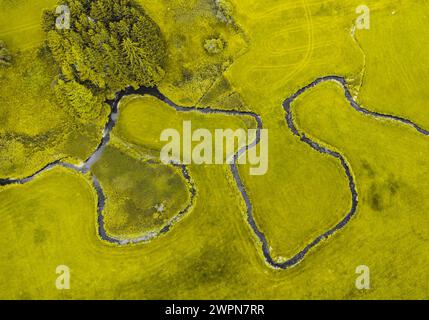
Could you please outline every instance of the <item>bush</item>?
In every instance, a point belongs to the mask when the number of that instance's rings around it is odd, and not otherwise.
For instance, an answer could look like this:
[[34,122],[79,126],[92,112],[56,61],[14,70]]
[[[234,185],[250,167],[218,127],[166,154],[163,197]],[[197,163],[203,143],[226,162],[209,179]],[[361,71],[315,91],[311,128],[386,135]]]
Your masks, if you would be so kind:
[[223,40],[218,38],[214,38],[206,40],[205,40],[204,44],[204,48],[208,54],[217,54],[223,51],[225,45]]
[[12,58],[9,52],[9,51],[3,41],[0,40],[0,66],[10,66],[11,64]]

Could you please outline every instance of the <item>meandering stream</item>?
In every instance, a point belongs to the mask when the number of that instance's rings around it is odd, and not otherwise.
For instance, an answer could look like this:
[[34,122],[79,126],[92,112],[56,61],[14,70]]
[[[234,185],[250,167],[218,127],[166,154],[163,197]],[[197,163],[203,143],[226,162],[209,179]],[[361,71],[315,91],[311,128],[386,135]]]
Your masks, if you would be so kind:
[[[343,155],[319,144],[309,138],[303,133],[299,131],[294,121],[291,110],[293,102],[306,91],[324,82],[335,82],[343,88],[345,96],[351,107],[358,112],[375,117],[397,121],[411,126],[424,135],[429,136],[429,131],[422,128],[410,120],[397,116],[371,111],[360,106],[353,98],[347,86],[345,78],[338,76],[325,76],[317,79],[300,89],[284,100],[283,105],[287,126],[295,136],[315,150],[333,157],[339,161],[347,177],[351,198],[350,208],[341,220],[333,227],[320,235],[289,259],[278,261],[271,256],[270,249],[266,236],[258,227],[253,215],[253,206],[245,187],[240,177],[237,162],[239,157],[249,149],[255,147],[260,141],[260,132],[263,126],[262,118],[254,112],[235,110],[229,110],[180,106],[169,99],[156,88],[148,88],[142,87],[138,89],[128,88],[118,93],[114,100],[107,101],[111,109],[110,115],[103,131],[102,139],[94,152],[79,166],[65,162],[60,159],[48,164],[30,176],[18,179],[0,179],[0,186],[15,184],[24,184],[31,181],[42,173],[57,166],[61,166],[83,174],[90,172],[92,166],[99,160],[110,140],[110,135],[119,118],[119,103],[123,97],[131,95],[150,95],[162,101],[179,112],[197,112],[205,114],[222,114],[236,116],[251,116],[257,124],[256,139],[249,144],[240,148],[234,155],[230,164],[230,170],[246,206],[248,224],[262,245],[262,252],[267,263],[274,268],[286,269],[296,265],[305,257],[308,252],[322,241],[345,227],[355,214],[358,206],[358,194],[353,174],[350,166]],[[136,238],[124,239],[113,237],[107,234],[104,221],[104,211],[106,198],[102,188],[96,176],[92,173],[92,183],[98,195],[97,219],[99,236],[104,240],[119,245],[123,245],[148,241],[169,231],[171,227],[190,211],[193,206],[197,190],[185,165],[172,163],[172,165],[180,168],[183,176],[190,186],[189,190],[191,194],[189,204],[157,231],[150,231]]]

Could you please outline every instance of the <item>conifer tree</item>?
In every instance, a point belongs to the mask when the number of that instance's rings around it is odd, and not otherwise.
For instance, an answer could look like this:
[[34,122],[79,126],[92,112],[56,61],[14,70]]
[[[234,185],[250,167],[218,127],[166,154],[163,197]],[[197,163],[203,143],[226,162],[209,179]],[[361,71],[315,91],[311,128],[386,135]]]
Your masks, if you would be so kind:
[[[166,57],[166,44],[159,28],[155,23],[134,0],[61,0],[59,4],[68,6],[70,10],[70,29],[57,29],[55,25],[56,15],[54,9],[44,13],[42,21],[43,30],[45,30],[48,48],[60,68],[61,72],[56,90],[57,96],[64,90],[64,96],[71,101],[66,104],[76,109],[78,114],[84,116],[87,112],[80,109],[79,103],[83,104],[84,110],[89,106],[94,106],[94,103],[102,101],[130,85],[135,87],[144,86],[151,87],[157,85],[162,79],[165,73],[164,68]],[[81,98],[77,98],[76,94],[81,94]]]

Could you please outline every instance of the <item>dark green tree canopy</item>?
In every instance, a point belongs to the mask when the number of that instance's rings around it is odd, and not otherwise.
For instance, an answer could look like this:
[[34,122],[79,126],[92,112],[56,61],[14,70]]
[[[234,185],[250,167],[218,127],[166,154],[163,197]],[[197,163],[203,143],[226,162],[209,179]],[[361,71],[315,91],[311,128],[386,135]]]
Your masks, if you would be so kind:
[[45,11],[43,18],[43,27],[47,35],[47,44],[61,71],[58,91],[65,90],[67,96],[80,95],[66,90],[77,90],[81,87],[83,95],[89,98],[89,103],[96,101],[91,95],[101,98],[106,98],[130,85],[135,87],[144,86],[150,87],[157,85],[164,75],[164,66],[166,58],[166,44],[158,26],[134,0],[61,0],[59,4],[68,6],[70,13],[70,29],[60,29],[56,27],[56,19],[60,16],[53,11]]

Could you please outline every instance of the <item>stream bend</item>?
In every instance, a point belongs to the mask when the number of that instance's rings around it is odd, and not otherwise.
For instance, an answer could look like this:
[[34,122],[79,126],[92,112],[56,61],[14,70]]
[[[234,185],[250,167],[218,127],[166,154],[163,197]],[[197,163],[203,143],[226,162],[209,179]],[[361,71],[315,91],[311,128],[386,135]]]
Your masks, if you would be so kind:
[[[291,110],[293,102],[306,91],[324,82],[330,81],[339,84],[343,89],[345,97],[353,109],[363,114],[399,122],[412,127],[420,133],[429,136],[429,132],[408,119],[397,116],[371,111],[360,106],[353,98],[348,88],[344,77],[332,75],[318,78],[309,84],[301,88],[289,97],[285,99],[282,105],[285,112],[285,120],[290,131],[302,141],[318,152],[332,156],[339,161],[347,177],[349,189],[351,196],[351,204],[350,208],[341,221],[331,228],[317,237],[292,257],[284,261],[277,261],[271,256],[268,242],[265,235],[258,227],[253,215],[253,206],[245,187],[240,177],[237,164],[238,158],[249,149],[255,147],[260,141],[260,132],[263,126],[262,118],[257,114],[249,111],[214,109],[207,107],[201,108],[194,106],[189,107],[177,105],[155,88],[140,87],[139,89],[128,88],[118,93],[114,100],[107,101],[111,108],[109,118],[104,128],[101,141],[94,152],[79,166],[58,160],[51,162],[30,176],[18,179],[0,179],[0,187],[12,184],[24,184],[31,181],[40,174],[57,166],[61,166],[83,174],[90,172],[91,167],[99,160],[110,139],[110,134],[117,122],[119,115],[118,105],[122,98],[129,95],[150,95],[162,101],[179,112],[197,112],[205,114],[221,114],[237,116],[251,116],[257,124],[256,139],[249,144],[241,148],[235,153],[229,166],[234,179],[246,206],[248,224],[262,245],[262,252],[266,261],[272,268],[287,269],[294,266],[304,259],[308,252],[322,241],[328,238],[346,226],[356,212],[358,204],[358,194],[353,174],[350,166],[344,157],[340,153],[323,146],[312,140],[298,130],[293,118]],[[183,217],[192,208],[197,190],[185,165],[171,163],[175,166],[181,168],[182,174],[190,186],[191,197],[190,202],[186,207],[172,218],[158,231],[151,231],[137,238],[121,239],[110,236],[106,233],[104,219],[104,212],[106,197],[100,184],[95,175],[91,174],[93,186],[97,192],[98,200],[97,207],[98,235],[105,241],[119,245],[123,245],[149,241],[154,238],[169,231],[173,225]]]

